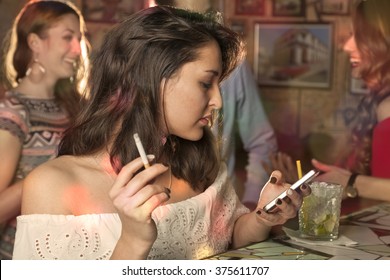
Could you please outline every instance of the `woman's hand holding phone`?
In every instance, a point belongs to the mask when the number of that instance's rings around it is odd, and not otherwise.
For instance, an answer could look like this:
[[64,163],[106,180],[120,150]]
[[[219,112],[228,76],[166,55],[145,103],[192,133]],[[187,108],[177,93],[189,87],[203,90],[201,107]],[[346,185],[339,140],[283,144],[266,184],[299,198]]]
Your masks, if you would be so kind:
[[[291,184],[285,183],[281,172],[277,170],[272,172],[270,179],[264,187],[260,195],[259,201],[255,212],[257,221],[269,227],[283,224],[288,220],[296,216],[298,210],[302,203],[303,197],[310,194],[310,187],[306,186],[301,187],[299,191],[298,190],[301,180],[295,191],[290,189]],[[263,210],[266,206],[268,210],[272,208],[272,212]],[[309,180],[306,176],[302,176],[306,178],[303,181]],[[278,198],[280,197],[285,199]]]
[[[305,174],[302,178],[295,182],[289,189],[294,190],[299,192],[301,186],[309,182],[320,173],[319,171],[315,170],[310,170],[309,172]],[[278,201],[287,199],[287,193],[288,189],[282,192],[263,207],[263,210],[268,213],[273,213],[278,210],[277,205]]]

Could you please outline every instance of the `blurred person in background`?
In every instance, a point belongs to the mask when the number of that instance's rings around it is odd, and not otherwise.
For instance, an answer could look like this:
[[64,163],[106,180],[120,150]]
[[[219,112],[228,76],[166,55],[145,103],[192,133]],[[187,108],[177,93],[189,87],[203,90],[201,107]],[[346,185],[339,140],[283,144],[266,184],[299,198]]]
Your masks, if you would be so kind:
[[362,79],[371,92],[362,98],[357,110],[357,117],[354,121],[355,126],[352,131],[352,151],[345,165],[347,170],[341,169],[335,166],[326,165],[314,160],[312,165],[325,172],[319,179],[328,180],[340,183],[346,186],[346,195],[350,197],[360,196],[370,198],[390,201],[390,181],[379,178],[390,178],[390,151],[389,147],[390,139],[390,10],[390,0],[361,0],[356,3],[353,15],[353,33],[344,46],[344,51],[349,54],[353,77]]
[[22,9],[16,17],[12,27],[4,43],[5,47],[3,61],[4,80],[2,82],[6,90],[0,92],[0,222],[4,224],[1,234],[0,247],[0,259],[12,259],[16,222],[16,216],[20,214],[22,186],[23,179],[36,167],[42,163],[56,156],[57,147],[64,130],[69,127],[73,116],[77,114],[82,105],[83,98],[80,92],[82,86],[81,82],[86,75],[88,62],[87,45],[84,34],[85,30],[84,21],[80,12],[72,3],[55,1],[29,1]]
[[[315,179],[339,183],[345,187],[344,196],[353,198],[359,196],[367,198],[390,201],[390,151],[389,147],[390,137],[390,0],[360,0],[355,3],[352,21],[353,25],[353,33],[344,46],[344,51],[349,54],[351,66],[351,75],[364,81],[370,91],[367,95],[363,97],[357,108],[357,115],[353,122],[351,145],[347,151],[348,155],[344,162],[339,162],[335,165],[328,165],[313,158],[312,162],[313,166],[325,173]],[[297,169],[288,155],[280,153],[273,156],[272,163],[268,170],[271,172],[276,169],[293,177],[297,174]]]

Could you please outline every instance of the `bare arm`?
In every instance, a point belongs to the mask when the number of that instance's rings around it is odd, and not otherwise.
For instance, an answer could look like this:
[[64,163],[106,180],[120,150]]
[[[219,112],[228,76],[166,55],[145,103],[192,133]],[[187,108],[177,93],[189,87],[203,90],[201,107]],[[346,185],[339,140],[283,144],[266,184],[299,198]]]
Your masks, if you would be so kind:
[[[232,247],[237,248],[248,245],[248,244],[265,240],[268,236],[272,226],[268,226],[259,221],[257,221],[255,212],[251,212],[242,216],[236,221],[233,234],[233,238]],[[255,225],[249,227],[245,225]]]
[[[379,200],[390,201],[390,179],[386,179],[363,175],[359,175],[356,179],[355,184],[354,184],[357,189],[359,196],[366,198]],[[316,180],[330,181],[338,183],[345,187],[351,174],[351,172],[347,170],[334,166],[324,164],[316,160],[312,160],[313,165],[317,168],[325,173],[317,177]]]
[[385,119],[390,117],[390,97],[387,97],[380,103],[377,109],[377,117],[379,123]]
[[386,179],[359,175],[356,179],[355,183],[355,187],[357,188],[359,196],[369,198],[371,199],[382,200],[390,201],[390,179]]
[[11,185],[14,179],[22,147],[20,140],[8,131],[4,130],[0,130],[0,223],[7,221],[7,220],[16,216],[20,213],[22,187],[20,181]]
[[22,187],[23,181],[18,181],[18,182],[7,188],[1,192],[0,197],[0,223],[6,222],[8,220],[19,215],[21,211],[21,207]]
[[16,170],[20,157],[22,146],[19,139],[8,131],[4,130],[0,130],[0,192],[1,192],[10,186],[15,175]]

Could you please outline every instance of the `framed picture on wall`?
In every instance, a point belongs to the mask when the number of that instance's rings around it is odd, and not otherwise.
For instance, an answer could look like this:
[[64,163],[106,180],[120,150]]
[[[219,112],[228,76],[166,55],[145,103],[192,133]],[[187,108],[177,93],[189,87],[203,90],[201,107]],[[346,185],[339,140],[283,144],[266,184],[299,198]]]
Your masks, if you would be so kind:
[[351,77],[351,83],[350,90],[352,94],[368,94],[369,92],[369,90],[366,85],[362,79],[359,79]]
[[255,24],[254,33],[254,71],[259,85],[274,86],[299,87],[325,88],[329,88],[331,84],[332,69],[333,37],[333,25],[330,23],[292,23],[260,22]]
[[265,13],[265,0],[235,0],[235,14],[240,15],[264,15]]
[[279,16],[296,17],[305,16],[305,8],[306,6],[304,0],[273,0],[272,3],[273,3],[272,8],[272,15],[275,16]]
[[320,9],[320,13],[324,14],[333,15],[349,15],[350,13],[351,0],[321,0],[319,5]]
[[82,12],[86,21],[95,22],[114,23],[119,22],[127,16],[136,12],[148,6],[149,1],[141,0],[81,0],[81,6]]

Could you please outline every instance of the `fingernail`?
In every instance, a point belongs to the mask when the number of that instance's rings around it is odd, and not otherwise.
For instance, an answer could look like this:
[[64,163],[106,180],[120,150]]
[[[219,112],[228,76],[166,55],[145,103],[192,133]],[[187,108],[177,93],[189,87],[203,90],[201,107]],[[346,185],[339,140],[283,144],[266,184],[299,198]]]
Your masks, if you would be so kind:
[[261,211],[259,210],[257,210],[256,213],[257,215],[261,215]]
[[172,191],[168,188],[165,188],[168,194],[172,193],[170,192]]
[[307,188],[307,186],[308,185],[305,184],[301,185],[301,189],[304,190],[308,189]]
[[288,195],[292,195],[293,193],[291,189],[288,189],[287,192]]
[[282,204],[282,200],[280,199],[279,198],[276,202],[277,205],[281,205]]
[[275,177],[271,177],[270,179],[270,183],[275,184],[277,182],[277,178]]

